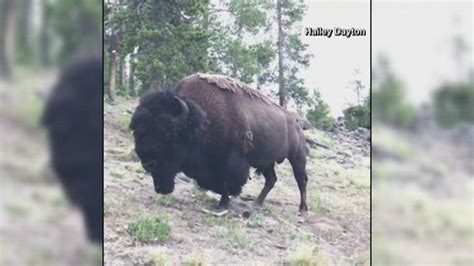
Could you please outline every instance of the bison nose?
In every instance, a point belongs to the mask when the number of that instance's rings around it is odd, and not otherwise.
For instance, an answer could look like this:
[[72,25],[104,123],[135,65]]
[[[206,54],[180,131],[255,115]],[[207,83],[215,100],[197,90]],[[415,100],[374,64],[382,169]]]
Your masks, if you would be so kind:
[[153,168],[154,170],[155,165],[155,161],[149,161],[147,162],[143,162],[142,165],[147,172],[152,172]]

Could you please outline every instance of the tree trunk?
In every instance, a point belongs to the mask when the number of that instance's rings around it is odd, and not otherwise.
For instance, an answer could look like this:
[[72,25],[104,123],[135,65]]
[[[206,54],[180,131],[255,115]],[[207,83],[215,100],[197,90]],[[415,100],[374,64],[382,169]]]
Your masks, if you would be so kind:
[[285,110],[287,105],[286,98],[286,91],[284,81],[283,56],[283,41],[282,20],[281,11],[282,5],[281,0],[277,0],[277,12],[278,34],[278,40],[277,44],[278,50],[278,61],[279,75],[278,79],[279,87],[279,103]]
[[15,52],[15,48],[16,16],[16,0],[4,0],[1,7],[1,11],[0,38],[0,78],[7,79],[11,79],[13,75],[13,68]]
[[148,90],[162,90],[161,85],[162,85],[159,79],[159,73],[157,69],[153,66],[152,65],[149,69],[149,77],[150,83],[149,81],[150,87],[149,86]]
[[129,76],[128,91],[130,96],[136,96],[134,80],[135,64],[135,53],[132,53],[130,57],[130,71]]
[[124,63],[124,58],[123,56],[119,56],[118,64],[119,62],[118,69],[119,76],[118,79],[118,86],[119,90],[123,88],[124,81],[123,78],[123,73],[124,67],[125,61]]
[[32,63],[35,61],[34,55],[32,35],[30,19],[32,16],[32,0],[22,0],[18,2],[20,6],[19,11],[18,34],[17,32],[18,39],[17,48],[19,52],[19,56],[21,57],[20,61],[27,64]]
[[117,43],[117,39],[115,35],[111,35],[111,45],[109,51],[109,85],[107,91],[108,98],[109,102],[113,104],[115,101],[116,79],[116,65],[117,57],[116,59],[117,53],[116,49]]
[[119,70],[120,76],[120,86],[124,91],[124,95],[127,96],[129,95],[127,83],[127,73],[126,62],[125,57],[121,57],[120,60],[120,66]]
[[51,64],[50,47],[50,38],[48,28],[48,20],[50,16],[51,10],[50,4],[45,1],[43,1],[41,5],[42,19],[40,31],[40,38],[39,42],[40,50],[41,51],[39,54],[40,65],[44,66],[48,66]]

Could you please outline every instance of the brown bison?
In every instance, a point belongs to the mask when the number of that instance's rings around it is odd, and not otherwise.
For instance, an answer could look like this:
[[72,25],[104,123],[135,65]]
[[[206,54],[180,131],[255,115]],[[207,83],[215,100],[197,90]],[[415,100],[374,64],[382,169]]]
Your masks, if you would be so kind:
[[261,204],[277,180],[274,168],[276,163],[280,163],[289,158],[301,196],[299,210],[307,211],[306,196],[307,175],[305,170],[307,150],[305,137],[294,115],[281,108],[265,96],[234,79],[220,75],[193,74],[181,80],[173,92],[151,92],[140,99],[140,103],[133,115],[130,127],[133,131],[135,142],[135,150],[140,159],[145,170],[152,175],[156,192],[164,194],[171,193],[174,188],[174,179],[177,173],[181,172],[196,180],[199,186],[222,195],[218,207],[227,208],[230,195],[238,195],[249,176],[250,166],[255,168],[265,176],[265,185],[255,203]]

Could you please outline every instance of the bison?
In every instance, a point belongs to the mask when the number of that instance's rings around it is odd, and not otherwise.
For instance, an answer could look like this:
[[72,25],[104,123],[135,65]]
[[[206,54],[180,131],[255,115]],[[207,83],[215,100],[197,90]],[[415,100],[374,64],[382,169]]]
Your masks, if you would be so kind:
[[82,211],[89,239],[98,243],[102,242],[103,222],[103,163],[102,118],[102,60],[100,56],[90,56],[77,58],[63,70],[46,104],[42,119],[42,123],[48,131],[52,167],[59,179],[69,199]]
[[154,91],[142,97],[133,115],[130,125],[135,141],[135,150],[145,170],[152,175],[155,192],[162,194],[171,193],[174,189],[176,174],[180,172],[195,180],[200,187],[213,191],[221,195],[218,207],[227,209],[230,195],[239,195],[249,176],[250,166],[265,176],[265,185],[256,200],[257,204],[261,205],[277,180],[274,168],[276,164],[288,159],[292,167],[300,193],[300,213],[308,210],[306,199],[307,174],[305,169],[307,152],[306,140],[302,130],[297,121],[296,116],[281,108],[264,95],[250,88],[246,84],[226,76],[202,74],[199,73],[183,78],[172,92]]

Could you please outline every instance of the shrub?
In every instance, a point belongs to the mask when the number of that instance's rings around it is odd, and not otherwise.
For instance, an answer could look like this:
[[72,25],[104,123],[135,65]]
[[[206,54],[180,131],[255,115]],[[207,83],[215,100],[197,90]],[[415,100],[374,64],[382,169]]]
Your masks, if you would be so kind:
[[312,97],[310,101],[314,105],[307,111],[306,117],[311,124],[315,127],[321,129],[327,129],[331,128],[335,124],[335,120],[330,114],[330,108],[321,98],[319,91],[315,90]]
[[414,106],[410,104],[402,104],[397,108],[392,116],[391,120],[392,120],[394,125],[399,126],[403,128],[413,128],[416,122],[417,116],[417,112]]
[[353,106],[349,107],[343,111],[346,123],[346,125],[347,129],[351,131],[361,127],[365,128],[370,129],[370,109],[365,105],[360,105],[358,106]]
[[460,122],[474,123],[474,113],[473,109],[474,103],[474,87],[468,83],[458,83],[456,84],[446,84],[437,89],[434,94],[435,108],[435,116],[437,121],[440,126],[448,128],[453,126]]
[[389,78],[379,88],[373,91],[372,96],[372,109],[374,113],[374,117],[389,124],[404,128],[409,128],[413,127],[416,121],[417,113],[415,107],[405,101],[405,94],[402,82],[393,78]]

